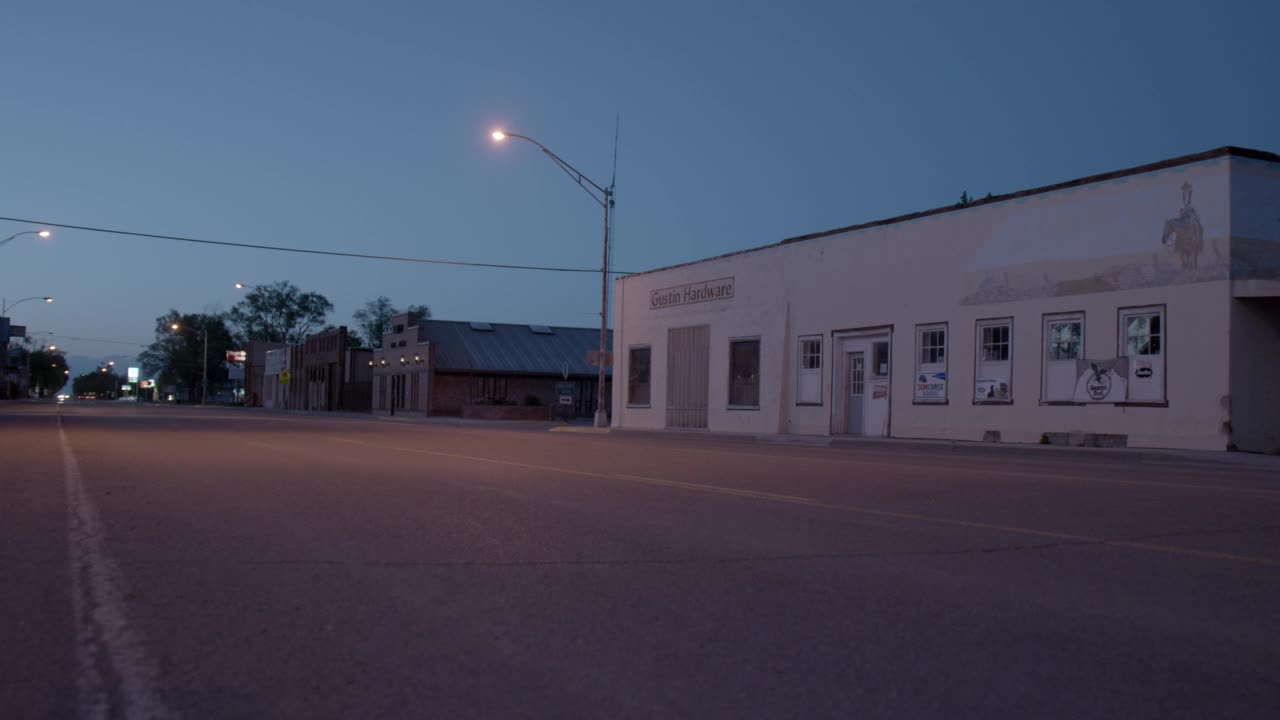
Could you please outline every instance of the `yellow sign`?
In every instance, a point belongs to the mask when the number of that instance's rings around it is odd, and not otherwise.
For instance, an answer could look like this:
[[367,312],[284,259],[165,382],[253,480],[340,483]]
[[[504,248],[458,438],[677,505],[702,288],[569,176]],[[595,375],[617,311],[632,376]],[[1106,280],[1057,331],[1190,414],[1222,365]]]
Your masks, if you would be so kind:
[[285,369],[280,372],[279,377],[279,382],[282,384],[289,384],[291,379],[291,373],[289,369]]

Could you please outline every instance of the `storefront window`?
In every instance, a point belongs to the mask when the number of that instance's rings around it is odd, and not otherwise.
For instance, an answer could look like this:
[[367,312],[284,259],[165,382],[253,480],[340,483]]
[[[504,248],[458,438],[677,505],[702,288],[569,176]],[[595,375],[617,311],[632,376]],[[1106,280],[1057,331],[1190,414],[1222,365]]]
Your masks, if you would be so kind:
[[757,338],[751,340],[735,340],[730,343],[730,372],[729,405],[733,407],[759,408],[759,354],[760,342]]

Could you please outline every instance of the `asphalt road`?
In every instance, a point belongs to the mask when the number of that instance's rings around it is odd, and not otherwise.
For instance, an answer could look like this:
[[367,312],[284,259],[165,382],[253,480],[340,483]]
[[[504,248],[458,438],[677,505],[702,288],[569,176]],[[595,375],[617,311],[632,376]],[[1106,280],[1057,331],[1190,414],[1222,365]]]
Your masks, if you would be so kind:
[[1280,467],[1273,459],[878,443],[817,447],[685,435],[585,434],[216,410],[73,404],[0,404],[0,718],[1143,718],[1280,718]]

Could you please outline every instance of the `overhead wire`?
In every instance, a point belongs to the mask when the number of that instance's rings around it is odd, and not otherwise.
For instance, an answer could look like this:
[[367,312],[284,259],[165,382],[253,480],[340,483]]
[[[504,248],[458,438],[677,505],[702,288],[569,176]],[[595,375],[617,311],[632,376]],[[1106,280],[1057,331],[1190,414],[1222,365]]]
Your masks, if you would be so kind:
[[[163,234],[123,230],[31,219],[0,216],[0,221],[6,221],[108,234],[208,245],[347,258],[498,269],[575,273],[599,273],[600,268],[587,268],[478,262],[383,255],[347,252],[205,239]],[[613,274],[631,274],[627,272],[609,270]]]

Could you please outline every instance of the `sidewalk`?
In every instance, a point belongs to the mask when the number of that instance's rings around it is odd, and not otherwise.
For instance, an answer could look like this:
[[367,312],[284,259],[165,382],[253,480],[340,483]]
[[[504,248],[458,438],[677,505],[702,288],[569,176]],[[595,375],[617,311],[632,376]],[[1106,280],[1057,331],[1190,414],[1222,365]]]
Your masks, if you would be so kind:
[[902,438],[870,438],[851,436],[822,436],[711,432],[706,431],[611,428],[610,433],[627,436],[698,441],[736,442],[746,445],[764,445],[845,449],[861,449],[906,454],[916,451],[945,449],[953,451],[960,457],[974,457],[1020,453],[1034,454],[1037,458],[1054,457],[1104,460],[1109,462],[1123,459],[1136,462],[1177,462],[1201,464],[1228,464],[1280,471],[1280,456],[1230,451],[1207,451],[1153,448],[1106,448],[1017,443],[992,443],[988,442]]

